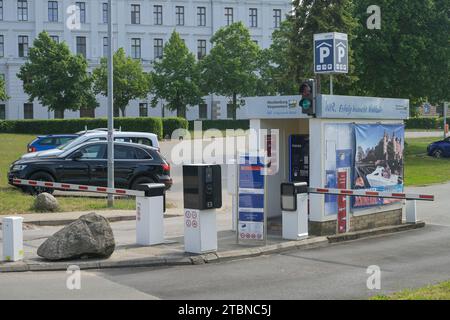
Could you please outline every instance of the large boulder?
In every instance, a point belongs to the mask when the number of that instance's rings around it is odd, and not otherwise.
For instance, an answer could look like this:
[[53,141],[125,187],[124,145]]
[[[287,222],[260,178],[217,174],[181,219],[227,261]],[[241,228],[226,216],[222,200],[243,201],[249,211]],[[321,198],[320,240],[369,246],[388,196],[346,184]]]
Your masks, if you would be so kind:
[[35,199],[34,204],[34,208],[36,211],[45,212],[53,212],[58,210],[59,206],[57,199],[52,195],[48,193],[44,192],[45,193],[40,193]]
[[113,232],[106,218],[95,213],[90,213],[82,216],[78,219],[57,232],[46,240],[38,249],[37,254],[41,257],[50,260],[63,260],[81,258],[92,258],[96,257],[107,258],[114,252],[115,246],[115,242]]

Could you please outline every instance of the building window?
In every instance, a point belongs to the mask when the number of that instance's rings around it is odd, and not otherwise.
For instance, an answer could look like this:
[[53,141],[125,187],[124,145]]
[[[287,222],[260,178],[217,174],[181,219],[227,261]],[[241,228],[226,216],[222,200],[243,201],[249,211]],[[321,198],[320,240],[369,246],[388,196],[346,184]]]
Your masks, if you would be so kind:
[[31,103],[25,103],[24,106],[24,119],[32,119],[34,118],[33,111],[33,104]]
[[234,108],[233,104],[227,104],[227,118],[234,119],[236,115],[236,108]]
[[2,35],[0,35],[0,57],[4,57],[4,36]]
[[206,26],[206,7],[197,7],[197,25],[200,26]]
[[86,23],[86,3],[84,2],[76,2],[76,6],[77,6],[80,12],[80,23]]
[[250,27],[256,28],[258,25],[257,13],[257,9],[255,8],[251,8],[249,9]]
[[59,43],[59,36],[55,35],[50,35],[50,38],[57,43]]
[[80,118],[95,118],[95,109],[93,108],[80,108]]
[[27,0],[19,0],[17,1],[18,15],[18,21],[27,21],[28,19],[28,4]]
[[176,25],[182,26],[183,24],[184,26],[184,6],[176,6]]
[[148,104],[146,103],[139,103],[139,116],[142,117],[148,117]]
[[54,118],[57,119],[64,119],[64,110],[55,110],[54,113]]
[[28,36],[25,36],[22,35],[18,36],[18,49],[19,57],[27,57],[28,55]]
[[154,58],[157,59],[161,59],[163,56],[163,39],[154,39]]
[[230,7],[226,7],[225,10],[225,14],[226,24],[227,26],[231,25],[234,21],[233,12],[233,8]]
[[108,23],[108,3],[102,3],[102,19],[103,23]]
[[103,56],[106,57],[108,56],[108,37],[103,37]]
[[132,38],[131,41],[131,55],[133,59],[141,59],[141,39],[139,38]]
[[48,21],[51,22],[57,22],[58,20],[58,2],[56,1],[49,1],[48,4]]
[[199,107],[199,119],[206,119],[207,117],[207,104],[200,104]]
[[140,24],[140,5],[132,4],[131,7],[131,24]]
[[0,21],[3,20],[3,0],[0,0]]
[[0,120],[5,120],[6,118],[6,105],[4,104],[0,104]]
[[157,25],[162,25],[163,23],[163,17],[162,6],[160,5],[154,5],[154,24]]
[[197,43],[198,43],[197,48],[197,57],[199,60],[203,58],[206,54],[206,40],[198,40]]
[[80,36],[76,37],[76,53],[81,55],[86,58],[86,37],[85,37]]
[[273,12],[274,24],[274,28],[279,28],[281,24],[281,9],[274,9]]

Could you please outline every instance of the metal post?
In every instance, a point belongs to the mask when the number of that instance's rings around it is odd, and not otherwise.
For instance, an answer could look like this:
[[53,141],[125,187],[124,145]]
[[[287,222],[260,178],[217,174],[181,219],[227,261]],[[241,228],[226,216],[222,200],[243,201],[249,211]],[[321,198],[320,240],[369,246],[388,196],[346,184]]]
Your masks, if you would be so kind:
[[[108,173],[108,184],[107,182],[109,188],[114,188],[114,148],[113,131],[114,125],[113,94],[113,42],[112,19],[112,0],[108,0],[108,90],[107,88],[108,96],[108,113],[107,111],[108,119]],[[114,197],[112,194],[108,194],[108,207],[112,207],[114,204]]]
[[444,125],[444,140],[446,137],[446,130],[447,120],[446,122],[447,114],[448,102],[445,102],[443,107],[443,111]]
[[[268,221],[268,175],[268,165],[267,167],[268,161],[268,148],[267,143],[265,143],[264,148],[265,152],[264,157],[264,198],[264,210],[263,208],[264,216],[264,245],[267,245],[268,231],[267,233],[268,227],[267,225]],[[271,136],[271,129],[268,129],[267,136],[267,141]]]
[[236,243],[239,244],[239,160],[237,146],[237,138],[236,133],[235,131],[234,144],[235,164],[235,180],[236,178],[235,185],[235,204],[236,224]]
[[333,95],[333,76],[334,75],[330,74],[330,95]]

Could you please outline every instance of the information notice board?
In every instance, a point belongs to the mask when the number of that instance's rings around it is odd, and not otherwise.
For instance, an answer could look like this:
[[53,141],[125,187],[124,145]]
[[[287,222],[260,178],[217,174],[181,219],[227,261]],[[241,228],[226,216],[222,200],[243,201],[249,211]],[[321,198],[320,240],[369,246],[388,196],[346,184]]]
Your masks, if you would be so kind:
[[244,240],[264,240],[264,178],[263,171],[264,165],[261,157],[243,155],[240,157],[239,170],[239,201],[238,228],[238,238]]

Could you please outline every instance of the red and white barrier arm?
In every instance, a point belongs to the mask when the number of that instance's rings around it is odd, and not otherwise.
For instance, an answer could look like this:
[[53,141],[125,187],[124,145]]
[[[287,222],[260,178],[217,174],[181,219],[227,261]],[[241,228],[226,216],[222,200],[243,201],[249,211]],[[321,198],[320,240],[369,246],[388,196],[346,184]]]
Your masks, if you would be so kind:
[[398,193],[382,192],[366,190],[339,189],[331,188],[312,188],[308,188],[308,193],[323,194],[329,194],[340,195],[353,196],[374,197],[413,200],[434,201],[434,195],[420,194]]
[[13,179],[13,185],[24,185],[36,187],[42,187],[58,189],[64,190],[77,191],[91,192],[111,194],[119,195],[140,196],[145,196],[145,191],[140,191],[124,189],[120,189],[103,187],[82,185],[71,184],[52,182],[31,180],[17,179]]

